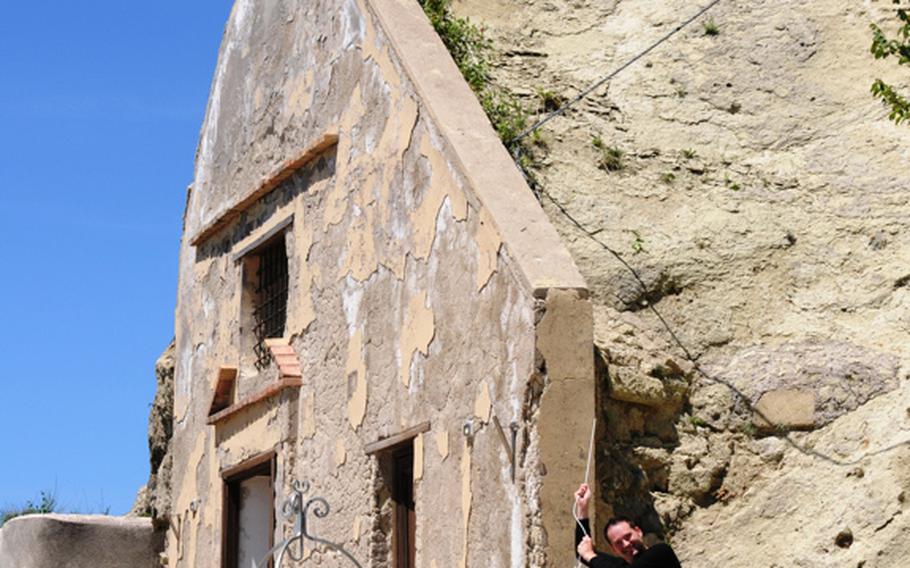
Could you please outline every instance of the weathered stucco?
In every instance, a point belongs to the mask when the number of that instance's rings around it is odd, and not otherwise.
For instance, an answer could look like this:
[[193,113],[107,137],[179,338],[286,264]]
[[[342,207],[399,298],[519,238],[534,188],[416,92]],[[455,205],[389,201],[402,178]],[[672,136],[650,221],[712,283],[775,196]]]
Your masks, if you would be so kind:
[[[171,516],[166,555],[170,566],[219,566],[222,558],[223,472],[267,451],[276,452],[276,507],[287,496],[292,480],[305,480],[332,504],[332,514],[317,523],[318,533],[343,545],[367,566],[381,561],[385,539],[376,456],[366,453],[365,446],[428,421],[430,430],[413,438],[418,566],[541,566],[572,561],[567,498],[584,473],[588,434],[594,411],[591,311],[582,279],[416,2],[397,0],[294,2],[238,0],[227,26],[200,142],[182,242],[176,329],[177,347]],[[242,252],[284,225],[290,277],[286,338],[299,358],[303,381],[208,425],[215,376],[223,365],[239,368],[234,403],[254,395],[278,379],[276,366],[258,373],[252,365],[252,338],[246,322]],[[517,428],[514,482],[510,452],[495,422]],[[278,522],[276,541],[291,528]],[[323,550],[306,550],[308,555],[332,556]]]
[[129,518],[100,515],[76,515],[42,514],[17,517],[6,522],[0,530],[0,567],[11,568],[117,568],[128,566],[134,568],[155,568],[159,565],[157,551],[161,548],[162,533],[155,531],[150,518]]

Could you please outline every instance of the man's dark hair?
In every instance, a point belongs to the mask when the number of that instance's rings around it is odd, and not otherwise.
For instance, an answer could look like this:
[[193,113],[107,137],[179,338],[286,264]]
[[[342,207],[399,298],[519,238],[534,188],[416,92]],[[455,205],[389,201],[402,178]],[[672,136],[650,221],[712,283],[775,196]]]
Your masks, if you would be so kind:
[[607,542],[610,543],[608,536],[607,536],[609,528],[613,526],[622,522],[626,522],[630,527],[634,528],[638,527],[637,523],[633,520],[625,516],[616,516],[611,518],[610,518],[604,526],[603,531],[603,535]]

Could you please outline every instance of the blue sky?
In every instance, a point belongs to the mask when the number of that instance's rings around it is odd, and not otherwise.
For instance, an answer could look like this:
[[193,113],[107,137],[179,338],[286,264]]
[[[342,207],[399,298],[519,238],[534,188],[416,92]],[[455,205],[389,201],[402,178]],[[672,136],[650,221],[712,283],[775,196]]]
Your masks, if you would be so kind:
[[186,186],[192,181],[194,155],[223,28],[230,10],[231,0],[157,0],[153,2],[34,0],[4,3],[0,31],[0,262],[0,509],[36,499],[41,491],[53,491],[65,510],[126,512],[148,475],[147,417],[155,386],[154,362],[173,335],[179,238]]

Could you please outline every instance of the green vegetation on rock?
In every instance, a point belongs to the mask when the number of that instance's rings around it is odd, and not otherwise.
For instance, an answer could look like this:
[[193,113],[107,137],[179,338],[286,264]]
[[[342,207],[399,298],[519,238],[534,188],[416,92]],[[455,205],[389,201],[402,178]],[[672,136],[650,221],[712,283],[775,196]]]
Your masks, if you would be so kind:
[[719,35],[719,28],[713,18],[711,18],[702,23],[703,27],[704,35],[711,36],[715,36]]
[[[496,132],[511,154],[515,156],[529,183],[534,187],[537,181],[530,169],[534,166],[533,154],[527,141],[514,139],[528,126],[528,111],[512,93],[492,82],[490,72],[494,56],[492,44],[483,31],[468,19],[455,16],[450,9],[451,0],[417,0],[468,84],[475,94]],[[542,105],[555,104],[555,95],[552,101],[542,100]]]
[[[896,16],[900,22],[896,38],[889,38],[877,24],[870,24],[873,34],[873,38],[870,50],[875,59],[884,59],[892,56],[897,57],[897,64],[910,66],[910,13],[905,9],[901,8],[896,11]],[[885,106],[889,108],[889,119],[898,124],[910,119],[910,100],[896,91],[893,86],[877,78],[871,86],[871,91],[874,97],[880,99]],[[892,0],[892,4],[900,4],[899,0]]]

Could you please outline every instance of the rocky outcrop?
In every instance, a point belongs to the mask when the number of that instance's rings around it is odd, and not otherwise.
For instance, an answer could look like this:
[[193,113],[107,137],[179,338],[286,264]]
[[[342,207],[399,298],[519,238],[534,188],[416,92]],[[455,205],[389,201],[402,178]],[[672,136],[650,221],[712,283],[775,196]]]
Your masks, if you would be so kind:
[[[868,89],[875,77],[907,85],[901,68],[871,59],[868,23],[892,20],[882,3],[764,0],[747,6],[724,2],[543,128],[535,149],[543,205],[585,275],[595,301],[595,340],[601,357],[600,392],[602,414],[600,488],[606,511],[636,515],[652,532],[669,534],[684,560],[706,566],[883,566],[902,557],[907,528],[900,515],[907,492],[908,403],[900,392],[910,368],[908,269],[910,265],[910,199],[907,169],[910,129],[893,125]],[[570,98],[627,61],[699,8],[683,1],[454,0],[455,12],[481,23],[502,54],[494,79],[522,97],[529,109],[543,109]]]
[[159,566],[158,552],[162,546],[163,534],[154,530],[150,519],[114,517],[98,515],[65,515],[49,514],[18,517],[5,523],[0,531],[0,566],[8,568],[155,568]]
[[148,438],[150,457],[150,476],[147,485],[139,490],[131,515],[150,516],[158,529],[166,528],[170,509],[170,476],[171,458],[168,450],[173,431],[175,352],[175,343],[173,339],[156,362],[155,369],[157,385],[156,392],[149,415]]

